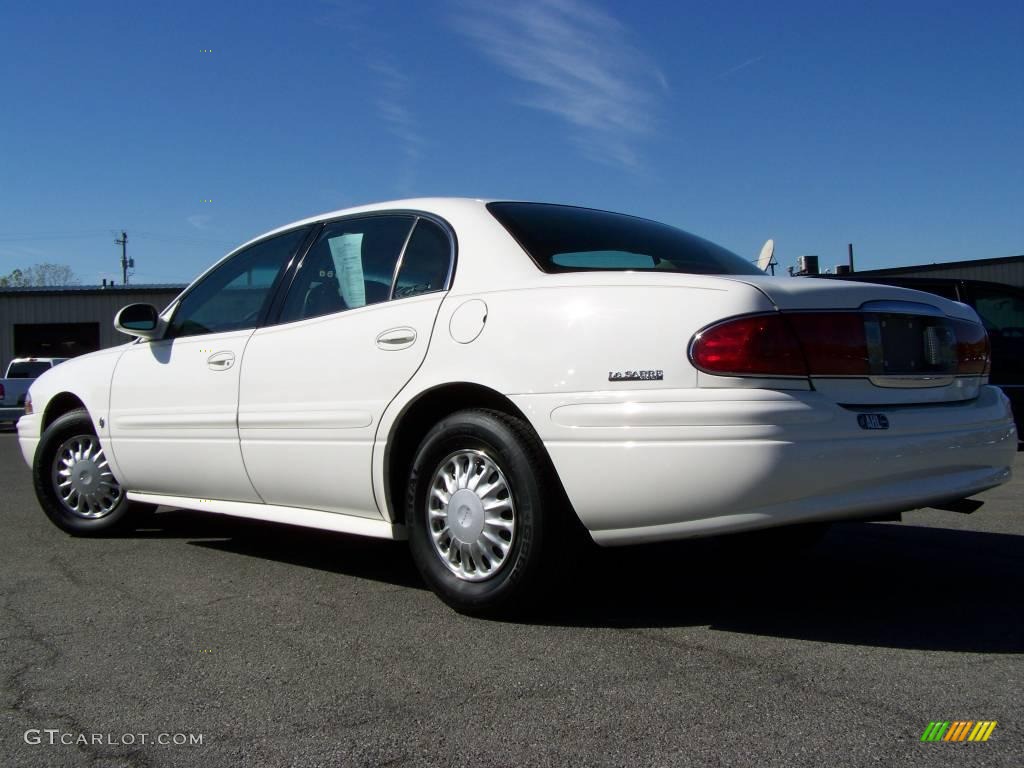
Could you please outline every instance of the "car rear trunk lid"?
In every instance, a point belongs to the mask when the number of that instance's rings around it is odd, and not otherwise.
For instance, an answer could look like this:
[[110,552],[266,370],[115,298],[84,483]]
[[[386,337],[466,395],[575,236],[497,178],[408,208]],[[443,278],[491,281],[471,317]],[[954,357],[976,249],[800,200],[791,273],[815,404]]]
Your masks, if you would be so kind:
[[807,354],[812,348],[823,349],[836,346],[834,318],[844,316],[863,332],[862,372],[837,375],[815,371],[814,360],[809,360],[812,386],[838,403],[856,407],[951,402],[975,398],[988,370],[988,344],[975,311],[963,304],[914,290],[891,286],[821,280],[744,277],[736,278],[761,290],[789,320]]

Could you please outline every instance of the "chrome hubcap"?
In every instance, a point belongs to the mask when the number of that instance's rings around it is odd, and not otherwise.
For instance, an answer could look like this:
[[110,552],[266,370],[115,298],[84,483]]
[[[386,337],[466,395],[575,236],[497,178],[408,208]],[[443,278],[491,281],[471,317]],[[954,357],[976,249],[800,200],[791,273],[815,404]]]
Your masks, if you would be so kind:
[[98,438],[91,435],[79,435],[64,441],[57,450],[52,469],[52,482],[61,503],[70,513],[83,518],[93,519],[102,517],[110,513],[122,499],[123,493],[121,486],[112,474]]
[[481,451],[467,450],[453,453],[440,463],[431,482],[427,503],[427,521],[435,552],[448,569],[461,579],[468,581],[482,581],[495,575],[505,565],[515,537],[516,521],[514,503],[509,486],[500,468],[491,458]]

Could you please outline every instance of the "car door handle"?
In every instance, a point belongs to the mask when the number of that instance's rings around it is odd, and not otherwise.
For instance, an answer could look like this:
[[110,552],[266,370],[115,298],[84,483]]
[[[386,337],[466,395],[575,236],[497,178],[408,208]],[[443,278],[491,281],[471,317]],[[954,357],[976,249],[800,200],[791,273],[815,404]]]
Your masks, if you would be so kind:
[[235,359],[234,353],[229,351],[222,351],[213,354],[207,358],[207,364],[210,369],[216,371],[229,369],[233,366]]
[[376,343],[379,348],[391,351],[403,349],[410,347],[417,340],[417,333],[413,328],[407,327],[400,327],[387,330],[378,335],[376,339]]

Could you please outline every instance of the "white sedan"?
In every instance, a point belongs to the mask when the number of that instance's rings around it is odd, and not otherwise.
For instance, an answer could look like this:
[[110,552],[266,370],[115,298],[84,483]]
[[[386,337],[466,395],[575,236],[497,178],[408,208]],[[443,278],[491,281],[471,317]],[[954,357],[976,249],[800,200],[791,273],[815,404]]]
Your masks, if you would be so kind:
[[449,605],[466,612],[505,610],[557,576],[566,538],[584,531],[600,545],[622,545],[836,520],[883,518],[908,509],[955,502],[1008,480],[1017,440],[1008,402],[988,381],[988,337],[971,308],[936,296],[883,285],[768,277],[731,251],[670,226],[626,215],[561,205],[422,198],[337,211],[279,228],[238,248],[202,275],[162,312],[146,304],[125,307],[114,322],[135,342],[74,359],[42,375],[32,386],[18,437],[44,511],[57,526],[76,535],[102,534],[128,523],[140,506],[163,505],[391,539],[407,539],[422,576]]

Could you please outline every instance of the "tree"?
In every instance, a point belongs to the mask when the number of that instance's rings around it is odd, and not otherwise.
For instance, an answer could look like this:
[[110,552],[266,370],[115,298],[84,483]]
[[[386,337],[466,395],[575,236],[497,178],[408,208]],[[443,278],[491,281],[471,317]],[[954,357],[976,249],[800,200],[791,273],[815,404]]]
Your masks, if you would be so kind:
[[0,287],[43,287],[76,285],[80,282],[70,266],[50,263],[43,263],[35,265],[24,270],[16,269],[7,275],[0,277]]
[[19,269],[15,269],[8,275],[0,277],[0,287],[23,287],[27,285],[23,272]]

